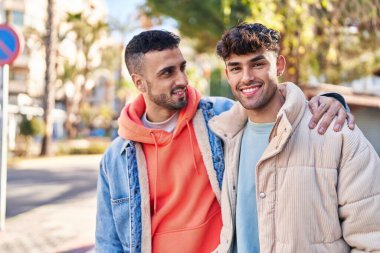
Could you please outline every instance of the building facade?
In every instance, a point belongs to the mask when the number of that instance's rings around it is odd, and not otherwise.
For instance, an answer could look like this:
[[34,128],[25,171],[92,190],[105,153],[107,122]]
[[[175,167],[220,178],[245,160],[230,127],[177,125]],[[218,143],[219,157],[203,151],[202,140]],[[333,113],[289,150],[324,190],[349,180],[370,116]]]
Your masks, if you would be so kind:
[[[24,40],[24,48],[21,55],[10,65],[9,80],[9,148],[13,150],[16,146],[17,132],[17,126],[23,116],[31,117],[33,116],[42,117],[44,112],[42,106],[45,82],[45,57],[44,36],[46,32],[47,8],[47,0],[0,0],[0,23],[7,23],[13,26],[17,32],[23,34]],[[76,47],[76,36],[67,32],[71,27],[67,20],[68,13],[80,13],[87,16],[89,22],[106,21],[107,17],[107,9],[103,0],[77,0],[75,1],[55,0],[55,17],[58,31],[57,66],[56,101],[56,107],[53,113],[54,117],[54,138],[61,138],[66,136],[64,126],[67,119],[66,101],[78,91],[70,86],[77,81],[74,76],[66,78],[66,80],[57,80],[64,75],[64,64],[68,62],[74,64],[83,64],[80,53],[80,49]],[[106,86],[107,90],[101,94],[108,94],[105,98],[101,97],[97,98],[91,98],[91,101],[99,102],[103,99],[106,99],[108,103],[112,104],[113,86],[109,84],[112,80],[104,81],[104,75],[94,75],[94,78],[99,78],[99,80],[88,80],[86,82],[96,84],[89,88],[92,94],[91,89],[105,89],[101,86]],[[106,39],[108,34],[103,34],[95,43],[100,44],[113,43]],[[101,61],[101,59],[96,59],[96,55],[101,55],[92,49],[94,57],[93,62]],[[101,46],[96,47],[100,50]],[[110,79],[109,74],[106,78]]]

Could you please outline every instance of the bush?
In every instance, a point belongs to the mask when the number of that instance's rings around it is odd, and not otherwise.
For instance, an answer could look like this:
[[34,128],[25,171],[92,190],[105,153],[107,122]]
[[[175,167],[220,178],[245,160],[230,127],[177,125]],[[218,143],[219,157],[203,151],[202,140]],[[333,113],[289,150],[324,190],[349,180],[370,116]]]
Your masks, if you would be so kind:
[[28,117],[23,117],[23,118],[20,124],[20,134],[27,137],[28,136],[32,137],[43,134],[44,130],[44,123],[41,119],[34,117],[33,117],[30,119],[26,118]]
[[25,116],[23,116],[22,120],[19,125],[20,135],[24,137],[24,144],[21,150],[18,151],[18,155],[23,156],[29,156],[30,154],[30,146],[33,137],[44,134],[43,133],[45,128],[44,122],[39,118],[33,117],[29,119]]

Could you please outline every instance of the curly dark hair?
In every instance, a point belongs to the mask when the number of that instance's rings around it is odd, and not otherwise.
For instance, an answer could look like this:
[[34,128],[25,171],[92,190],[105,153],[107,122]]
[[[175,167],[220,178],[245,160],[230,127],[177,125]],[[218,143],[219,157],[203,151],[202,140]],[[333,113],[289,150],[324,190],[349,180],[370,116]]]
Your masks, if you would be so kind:
[[254,53],[263,49],[272,50],[279,54],[280,46],[280,35],[277,31],[270,29],[263,25],[259,23],[247,24],[249,23],[242,23],[224,32],[221,39],[217,44],[216,51],[217,55],[226,60],[231,54],[242,55],[250,53]]
[[168,31],[162,30],[148,30],[150,31],[145,31],[133,37],[126,47],[124,56],[126,65],[129,73],[139,73],[141,72],[144,54],[145,54],[151,51],[160,51],[168,49],[178,48],[180,42],[180,38],[176,35]]

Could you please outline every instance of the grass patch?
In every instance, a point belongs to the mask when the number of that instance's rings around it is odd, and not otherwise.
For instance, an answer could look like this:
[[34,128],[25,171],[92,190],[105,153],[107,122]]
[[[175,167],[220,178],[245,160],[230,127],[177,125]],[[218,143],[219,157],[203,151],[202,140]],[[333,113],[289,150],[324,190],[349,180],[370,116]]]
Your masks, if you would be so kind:
[[84,141],[80,142],[73,142],[69,144],[67,143],[64,144],[62,143],[58,145],[58,150],[57,155],[74,155],[103,154],[109,146],[110,142],[102,141]]

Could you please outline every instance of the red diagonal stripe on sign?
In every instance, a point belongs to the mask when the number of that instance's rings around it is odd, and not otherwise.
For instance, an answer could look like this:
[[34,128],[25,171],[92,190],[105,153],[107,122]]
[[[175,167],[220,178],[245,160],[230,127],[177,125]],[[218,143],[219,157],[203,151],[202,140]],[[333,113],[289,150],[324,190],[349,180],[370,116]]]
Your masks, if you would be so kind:
[[8,46],[4,44],[3,41],[0,40],[0,49],[8,56],[12,56],[14,53],[7,47]]

